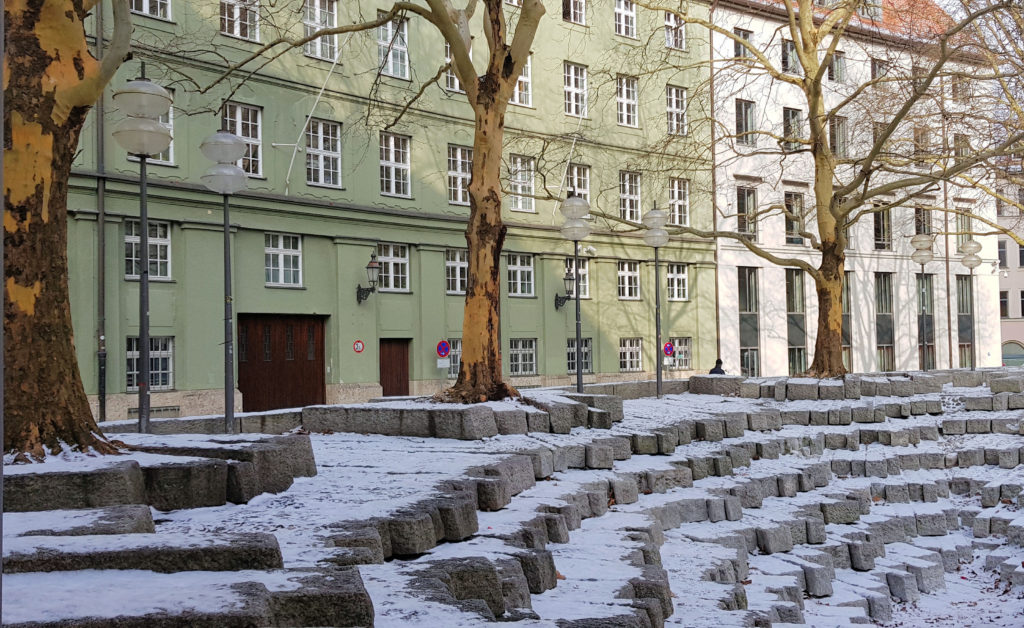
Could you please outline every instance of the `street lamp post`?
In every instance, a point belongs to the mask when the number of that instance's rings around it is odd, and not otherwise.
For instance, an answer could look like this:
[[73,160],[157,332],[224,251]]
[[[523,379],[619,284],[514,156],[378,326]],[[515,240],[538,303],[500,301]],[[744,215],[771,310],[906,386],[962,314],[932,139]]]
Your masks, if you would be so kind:
[[920,265],[921,273],[921,310],[922,332],[920,363],[921,371],[927,371],[929,362],[928,357],[928,326],[927,322],[928,313],[927,308],[928,302],[927,285],[924,272],[926,264],[932,261],[934,257],[931,249],[932,245],[932,237],[928,234],[919,234],[911,238],[911,244],[915,249],[911,256],[912,260]]
[[973,239],[969,239],[961,245],[959,249],[962,254],[961,260],[961,264],[969,269],[970,273],[970,280],[971,300],[970,304],[971,312],[971,371],[976,370],[976,363],[977,351],[976,344],[978,340],[976,336],[975,321],[976,316],[975,311],[975,300],[974,296],[975,290],[974,271],[983,261],[977,254],[981,251],[982,247],[980,243]]
[[582,339],[579,258],[579,242],[590,234],[591,226],[582,218],[589,214],[590,207],[588,202],[583,197],[576,196],[571,189],[568,196],[561,204],[560,211],[566,219],[560,230],[562,237],[574,243],[574,264],[573,268],[574,282],[573,297],[575,301],[575,305],[576,393],[583,393]]
[[658,210],[656,203],[643,217],[642,221],[647,228],[643,236],[644,242],[654,248],[655,315],[656,325],[656,393],[658,398],[662,397],[663,371],[662,339],[661,330],[661,303],[659,269],[659,248],[667,244],[669,237],[667,231],[663,228],[668,219],[668,214],[663,210]]
[[127,117],[113,133],[114,140],[130,154],[138,157],[140,165],[139,201],[140,247],[139,331],[138,342],[137,378],[139,400],[139,432],[147,434],[150,430],[150,358],[149,307],[149,230],[147,200],[147,159],[166,150],[170,144],[172,137],[168,129],[159,122],[159,117],[167,113],[172,101],[170,94],[165,89],[146,79],[144,76],[127,83],[113,95],[113,102],[126,113]]
[[247,175],[237,164],[244,154],[246,147],[244,140],[222,128],[200,144],[200,149],[204,156],[215,162],[201,178],[205,186],[212,191],[222,195],[223,203],[223,256],[224,278],[224,373],[225,433],[232,433],[236,431],[234,416],[234,384],[233,329],[229,201],[230,195],[244,189],[247,184]]

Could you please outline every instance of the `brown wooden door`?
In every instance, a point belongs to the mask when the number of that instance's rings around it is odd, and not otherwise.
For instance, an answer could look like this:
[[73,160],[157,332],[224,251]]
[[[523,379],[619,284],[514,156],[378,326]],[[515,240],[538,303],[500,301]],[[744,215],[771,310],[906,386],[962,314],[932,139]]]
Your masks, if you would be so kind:
[[409,395],[409,353],[410,339],[380,339],[380,381],[384,396],[404,396]]
[[239,314],[237,343],[238,369],[238,387],[243,396],[243,410],[248,411],[261,411],[325,403],[324,318],[317,316],[262,314]]

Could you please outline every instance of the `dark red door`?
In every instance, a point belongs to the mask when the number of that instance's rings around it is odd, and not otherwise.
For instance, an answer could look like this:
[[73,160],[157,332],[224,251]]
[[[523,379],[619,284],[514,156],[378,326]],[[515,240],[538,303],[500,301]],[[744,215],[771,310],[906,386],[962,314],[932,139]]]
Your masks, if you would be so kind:
[[409,395],[409,351],[410,339],[380,339],[380,381],[384,396],[402,396]]
[[237,350],[239,379],[238,387],[243,396],[243,410],[248,411],[261,411],[325,403],[324,318],[320,316],[260,314],[238,314]]

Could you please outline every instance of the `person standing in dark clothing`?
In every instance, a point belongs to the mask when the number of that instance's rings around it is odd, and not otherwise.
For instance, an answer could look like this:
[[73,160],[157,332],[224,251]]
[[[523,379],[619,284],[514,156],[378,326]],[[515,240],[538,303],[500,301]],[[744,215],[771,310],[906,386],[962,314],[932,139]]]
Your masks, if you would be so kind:
[[709,372],[709,374],[726,374],[722,366],[723,363],[721,359],[717,359],[714,367]]

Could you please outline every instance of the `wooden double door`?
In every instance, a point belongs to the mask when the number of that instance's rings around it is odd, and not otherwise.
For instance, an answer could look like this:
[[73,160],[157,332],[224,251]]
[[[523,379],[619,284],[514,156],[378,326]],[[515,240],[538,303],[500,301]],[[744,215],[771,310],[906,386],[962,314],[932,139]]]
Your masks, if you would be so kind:
[[307,315],[261,314],[238,314],[237,333],[238,387],[243,396],[243,410],[248,411],[261,411],[325,403],[325,370],[324,317]]
[[382,396],[404,396],[409,395],[409,371],[410,339],[380,339],[379,343],[379,380],[382,387]]

